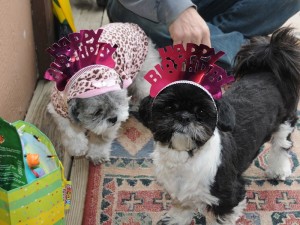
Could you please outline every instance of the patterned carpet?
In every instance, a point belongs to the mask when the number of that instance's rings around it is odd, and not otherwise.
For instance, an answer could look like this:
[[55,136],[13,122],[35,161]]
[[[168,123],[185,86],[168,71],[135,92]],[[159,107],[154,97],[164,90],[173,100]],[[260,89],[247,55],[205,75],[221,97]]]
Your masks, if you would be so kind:
[[[120,137],[114,142],[111,162],[98,166],[90,165],[83,225],[109,225],[113,224],[118,225],[148,225],[155,224],[168,208],[170,203],[170,198],[156,182],[153,173],[153,166],[149,154],[153,148],[153,141],[150,131],[141,125],[135,117],[131,116],[129,120],[124,124],[120,132]],[[300,225],[300,174],[299,163],[296,154],[300,155],[300,124],[299,122],[293,135],[294,145],[291,155],[291,160],[293,164],[293,173],[291,177],[284,182],[280,182],[267,179],[264,172],[266,167],[267,153],[270,147],[267,143],[261,149],[261,153],[246,172],[245,177],[247,181],[247,207],[243,216],[236,224],[241,225]],[[192,223],[193,224],[205,225],[210,220],[196,213]]]

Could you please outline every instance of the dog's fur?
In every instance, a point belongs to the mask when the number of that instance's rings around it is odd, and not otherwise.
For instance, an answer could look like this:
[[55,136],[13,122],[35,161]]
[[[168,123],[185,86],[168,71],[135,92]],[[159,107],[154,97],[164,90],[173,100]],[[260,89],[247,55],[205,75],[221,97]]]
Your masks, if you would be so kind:
[[300,74],[300,48],[298,39],[293,36],[291,28],[285,28],[277,31],[272,35],[271,39],[264,37],[253,39],[251,43],[243,47],[236,57],[235,75],[237,80],[226,92],[220,100],[216,101],[216,106],[211,98],[204,94],[199,98],[200,89],[187,84],[172,85],[166,88],[154,99],[149,96],[142,101],[140,109],[140,115],[145,125],[152,131],[156,145],[152,155],[158,181],[170,195],[173,201],[170,211],[164,215],[158,224],[190,224],[193,216],[194,209],[198,208],[200,212],[211,211],[215,217],[215,224],[234,224],[241,215],[246,203],[245,196],[245,186],[242,174],[249,166],[257,155],[261,146],[267,141],[271,140],[272,147],[268,160],[269,166],[267,172],[268,177],[282,180],[291,175],[291,166],[288,152],[292,146],[290,137],[297,120],[296,110],[299,96]]
[[71,99],[68,103],[68,111],[70,119],[63,117],[56,112],[51,102],[49,103],[48,110],[52,115],[58,127],[62,134],[61,139],[63,145],[71,156],[81,156],[85,155],[87,159],[91,160],[94,164],[98,164],[108,160],[110,155],[112,141],[116,138],[118,130],[123,122],[129,117],[129,104],[132,104],[131,108],[136,109],[140,101],[149,94],[150,86],[143,77],[149,69],[159,62],[160,59],[158,53],[150,39],[149,40],[149,48],[147,56],[139,72],[136,76],[132,84],[126,89],[108,92],[100,95],[88,98],[77,98]]

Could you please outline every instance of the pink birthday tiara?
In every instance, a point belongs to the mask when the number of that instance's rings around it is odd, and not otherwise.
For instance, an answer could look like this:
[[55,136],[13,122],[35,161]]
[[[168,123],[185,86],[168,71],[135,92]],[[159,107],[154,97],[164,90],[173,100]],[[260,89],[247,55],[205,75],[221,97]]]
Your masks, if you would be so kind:
[[44,77],[49,80],[56,82],[56,86],[59,91],[63,91],[67,83],[70,79],[73,76],[80,70],[88,66],[95,65],[102,65],[106,66],[110,68],[114,68],[115,64],[112,55],[115,51],[117,47],[116,45],[112,46],[113,45],[107,43],[103,43],[99,41],[102,32],[102,28],[97,30],[82,30],[76,33],[72,33],[68,35],[68,38],[64,37],[47,49],[47,52],[51,54],[54,58],[54,61],[50,64],[50,68],[46,70]]
[[157,64],[154,69],[150,70],[144,77],[151,85],[150,94],[151,97],[155,97],[167,86],[176,81],[185,80],[192,81],[202,86],[212,95],[214,99],[219,99],[222,95],[222,91],[221,87],[226,84],[234,81],[233,76],[228,76],[225,70],[214,63],[225,53],[221,51],[215,53],[214,49],[202,44],[198,46],[197,44],[188,43],[186,49],[180,44],[173,46],[167,46],[167,47],[158,49],[161,59],[161,64]]

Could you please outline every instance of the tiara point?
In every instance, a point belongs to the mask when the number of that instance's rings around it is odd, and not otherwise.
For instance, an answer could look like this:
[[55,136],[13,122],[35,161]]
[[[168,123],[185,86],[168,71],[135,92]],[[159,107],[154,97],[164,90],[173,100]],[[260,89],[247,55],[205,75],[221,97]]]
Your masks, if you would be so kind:
[[100,42],[100,37],[102,32],[102,28],[97,30],[82,30],[79,32],[69,34],[68,37],[64,37],[60,39],[57,43],[52,44],[46,51],[54,58],[54,61],[50,64],[50,68],[45,72],[44,78],[48,80],[55,81],[58,90],[63,91],[67,83],[70,79],[73,76],[79,71],[84,68],[91,65],[103,65],[114,69],[115,63],[111,55],[116,51],[117,45],[112,46],[111,44],[107,43]]
[[228,76],[224,69],[215,64],[216,61],[226,53],[220,51],[216,53],[214,49],[202,44],[198,45],[192,43],[188,43],[185,50],[184,45],[179,44],[158,49],[158,51],[161,57],[161,64],[156,65],[153,69],[148,72],[144,77],[151,85],[150,92],[150,97],[156,97],[163,88],[175,81],[184,80],[192,81],[205,87],[216,100],[222,96],[221,86],[234,81],[233,76]]

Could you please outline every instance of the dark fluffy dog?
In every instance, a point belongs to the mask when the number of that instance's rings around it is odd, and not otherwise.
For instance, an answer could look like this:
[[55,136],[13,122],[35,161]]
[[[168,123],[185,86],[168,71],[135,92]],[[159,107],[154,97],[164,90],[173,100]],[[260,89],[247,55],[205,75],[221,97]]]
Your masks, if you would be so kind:
[[158,182],[162,185],[171,196],[173,203],[169,212],[164,215],[159,224],[190,224],[195,207],[202,213],[209,209],[215,216],[215,224],[234,224],[241,215],[246,203],[245,196],[246,191],[242,174],[249,166],[257,155],[261,146],[267,141],[271,140],[272,148],[269,154],[267,176],[283,180],[291,174],[291,166],[288,152],[292,146],[290,138],[297,120],[296,110],[299,97],[300,73],[300,46],[297,38],[292,35],[292,29],[285,28],[277,31],[269,38],[263,37],[255,39],[241,49],[236,58],[235,74],[236,80],[219,101],[215,101],[195,84],[188,82],[179,82],[165,88],[154,98],[148,97],[143,100],[140,109],[140,115],[145,125],[152,131],[156,145],[152,154]]

